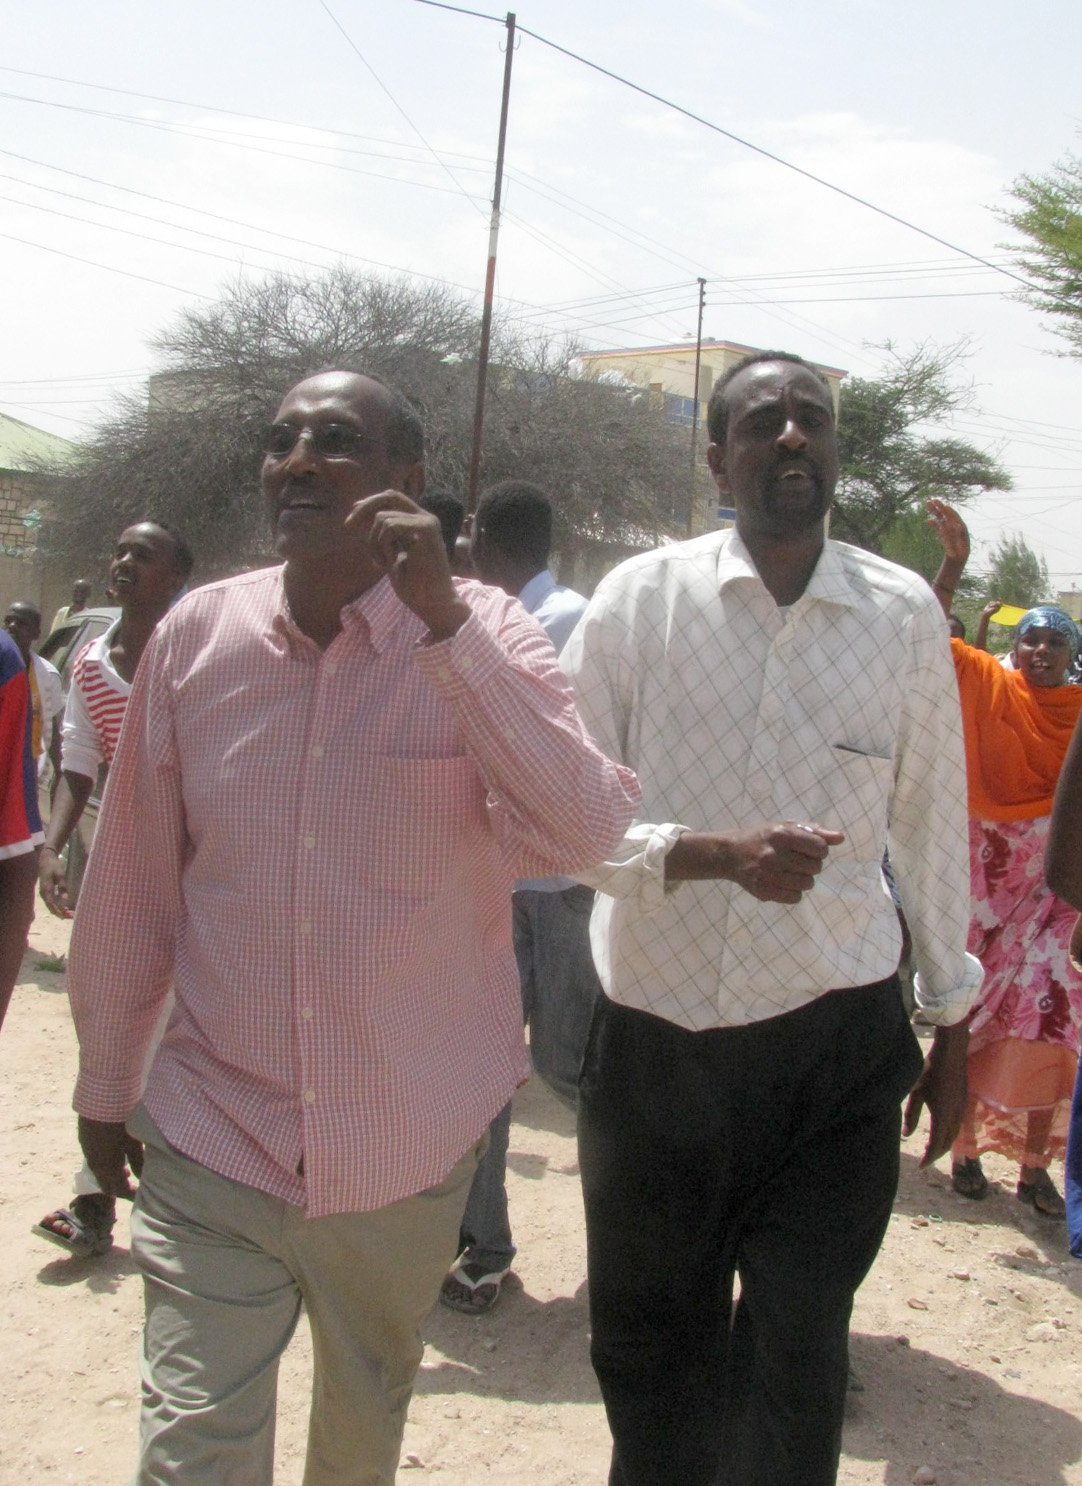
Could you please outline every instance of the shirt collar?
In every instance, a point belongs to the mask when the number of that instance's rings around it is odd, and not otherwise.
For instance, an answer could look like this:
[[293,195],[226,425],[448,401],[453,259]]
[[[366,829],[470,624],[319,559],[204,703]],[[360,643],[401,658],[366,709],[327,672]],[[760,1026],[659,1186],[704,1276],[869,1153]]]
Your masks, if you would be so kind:
[[[860,595],[838,544],[827,539],[801,599],[812,599],[857,608],[860,602]],[[761,585],[762,581],[751,556],[735,528],[728,530],[718,554],[717,579],[719,590],[733,581],[751,579]]]
[[557,585],[550,571],[544,569],[532,577],[517,595],[519,600],[528,613],[533,613],[548,596],[556,589]]
[[[408,611],[395,593],[387,577],[383,577],[372,587],[342,608],[339,614],[344,632],[363,624],[367,630],[369,641],[376,653],[382,653],[389,644],[394,631]],[[298,628],[290,612],[284,589],[284,566],[279,572],[276,604],[271,623],[272,630],[280,636],[307,639]]]

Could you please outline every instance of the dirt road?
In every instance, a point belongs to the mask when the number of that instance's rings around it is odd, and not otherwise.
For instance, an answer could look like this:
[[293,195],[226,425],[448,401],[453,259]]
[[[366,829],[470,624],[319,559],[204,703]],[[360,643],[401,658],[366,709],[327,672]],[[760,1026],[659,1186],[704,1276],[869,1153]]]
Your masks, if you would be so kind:
[[[852,1394],[840,1480],[850,1486],[909,1486],[920,1467],[929,1467],[940,1486],[1082,1486],[1082,1266],[1068,1257],[1063,1231],[1015,1201],[1011,1168],[991,1158],[986,1169],[999,1181],[981,1205],[955,1197],[943,1172],[919,1172],[920,1135],[906,1145],[901,1188],[883,1254],[857,1300],[852,1359],[865,1391]],[[39,917],[0,1044],[0,1232],[5,1280],[2,1310],[3,1384],[0,1388],[0,1486],[35,1486],[45,1481],[84,1486],[117,1486],[131,1477],[141,1291],[127,1251],[126,1214],[113,1253],[103,1261],[71,1262],[28,1231],[46,1210],[67,1199],[76,1159],[70,1099],[76,1052],[62,977],[44,956],[66,950],[65,926]],[[602,1486],[607,1472],[608,1434],[588,1358],[582,1215],[571,1117],[535,1082],[519,1092],[511,1141],[509,1193],[520,1260],[495,1312],[474,1320],[437,1309],[426,1326],[427,1349],[406,1434],[400,1482],[444,1486]],[[277,1483],[297,1486],[301,1479],[311,1356],[303,1323],[281,1367]]]

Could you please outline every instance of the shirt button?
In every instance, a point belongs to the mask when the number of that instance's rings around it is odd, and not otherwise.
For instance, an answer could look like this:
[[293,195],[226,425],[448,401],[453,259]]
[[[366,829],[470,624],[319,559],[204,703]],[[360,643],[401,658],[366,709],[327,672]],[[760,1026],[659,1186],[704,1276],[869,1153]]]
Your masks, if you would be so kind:
[[310,1105],[315,1103],[317,1097],[315,1089],[308,1089],[304,1091],[303,1098],[304,1102]]
[[308,850],[314,849],[316,842],[314,835],[309,834],[303,838],[303,845]]
[[445,667],[439,667],[436,671],[436,679],[441,682],[448,682],[451,678],[451,672],[449,668]]
[[307,1006],[302,1009],[301,1015],[304,1020],[309,1021],[313,1019],[314,1015],[313,1007]]
[[338,667],[336,662],[326,662],[323,668],[326,675],[333,678],[337,673]]
[[311,758],[318,760],[323,758],[324,754],[324,750],[322,746],[317,744],[312,747],[310,751]]
[[302,936],[306,938],[310,938],[313,931],[313,925],[311,920],[302,920],[299,925],[299,930]]

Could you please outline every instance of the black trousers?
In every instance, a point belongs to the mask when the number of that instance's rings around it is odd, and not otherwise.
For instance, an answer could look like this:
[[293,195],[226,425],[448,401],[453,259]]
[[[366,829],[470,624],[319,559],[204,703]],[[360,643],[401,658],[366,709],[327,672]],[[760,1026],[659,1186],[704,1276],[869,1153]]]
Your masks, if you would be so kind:
[[[888,1222],[899,1172],[900,1102],[920,1074],[921,1056],[893,976],[884,983],[832,992],[793,1012],[751,1026],[694,1033],[603,998],[595,1015],[580,1083],[579,1140],[586,1213],[593,1360],[614,1440],[609,1486],[832,1486],[836,1480],[847,1375],[847,1338],[853,1297],[879,1249]],[[742,1288],[735,1312],[732,1305],[736,1275]]]

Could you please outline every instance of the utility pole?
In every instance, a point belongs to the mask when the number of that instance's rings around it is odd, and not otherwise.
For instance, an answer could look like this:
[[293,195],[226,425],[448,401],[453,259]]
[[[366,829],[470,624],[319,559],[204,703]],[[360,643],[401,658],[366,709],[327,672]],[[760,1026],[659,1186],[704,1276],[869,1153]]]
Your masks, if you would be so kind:
[[473,433],[467,490],[467,510],[470,515],[475,511],[484,421],[485,397],[491,330],[497,248],[499,229],[503,171],[516,21],[515,13],[506,14],[507,37],[495,175],[489,238],[489,249],[486,274],[478,364]]
[[699,277],[697,282],[699,286],[698,320],[696,344],[690,454],[689,489],[689,507],[687,525],[687,534],[690,538],[694,533],[695,495],[697,460],[697,442],[699,407],[699,384],[701,364],[702,334],[705,299],[705,278]]

